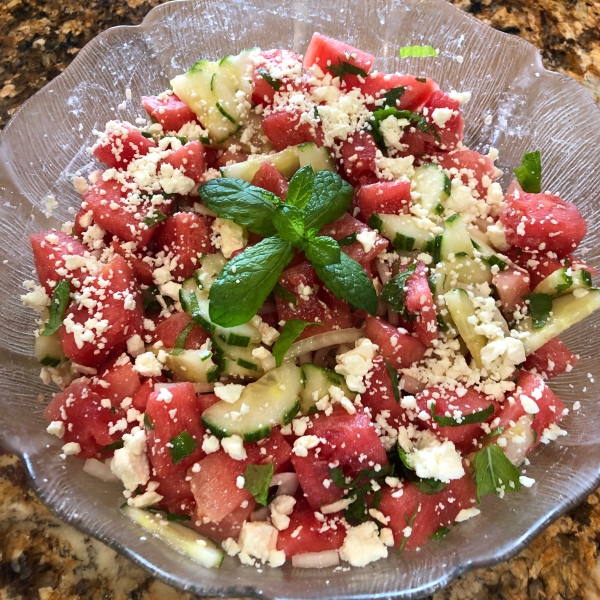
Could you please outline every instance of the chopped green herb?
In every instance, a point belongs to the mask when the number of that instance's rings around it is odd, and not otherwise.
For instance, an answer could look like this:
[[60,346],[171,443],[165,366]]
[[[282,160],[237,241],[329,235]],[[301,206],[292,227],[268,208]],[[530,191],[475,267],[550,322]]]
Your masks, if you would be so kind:
[[291,303],[295,306],[297,305],[297,299],[295,295],[284,287],[278,282],[275,286],[273,290],[275,296],[281,299]]
[[118,449],[123,448],[124,444],[124,440],[119,440],[111,444],[109,444],[100,449],[100,453],[102,454],[106,453],[111,452]]
[[381,108],[396,108],[399,100],[406,90],[406,87],[395,87],[388,91],[383,94],[382,98],[384,101]]
[[[419,505],[418,503],[411,517],[409,519],[405,512],[404,517],[405,521],[408,527],[412,530],[415,520],[419,510]],[[408,540],[409,536],[404,535],[401,541],[398,551],[398,556],[400,556]]]
[[501,426],[493,430],[488,434],[482,437],[480,441],[486,441],[492,438],[502,434],[505,428],[504,426]]
[[416,485],[420,492],[429,495],[433,495],[441,492],[446,488],[447,484],[434,478],[421,478],[416,475],[414,468],[411,464],[406,453],[398,443],[397,448],[397,453],[395,457],[393,452],[388,455],[392,462],[397,464],[397,458],[400,458],[400,466],[406,478],[414,484]]
[[436,402],[431,402],[431,414],[433,418],[440,426],[445,427],[447,426],[454,427],[465,425],[485,422],[495,411],[495,406],[493,402],[486,408],[476,412],[464,415],[459,419],[436,414]]
[[406,46],[399,49],[400,58],[415,57],[421,57],[438,56],[438,52],[432,47],[428,45],[418,45],[414,46]]
[[424,116],[412,112],[408,110],[399,110],[394,107],[389,108],[374,110],[371,120],[372,133],[375,141],[382,151],[386,151],[385,141],[380,129],[380,124],[391,116],[399,120],[409,121],[407,125],[405,125],[405,129],[412,125],[424,133],[433,135],[438,142],[440,141],[439,134],[434,126],[430,124]]
[[166,215],[160,211],[155,211],[152,216],[148,216],[143,219],[143,223],[149,228],[166,219],[168,215]]
[[272,353],[276,360],[276,365],[277,367],[281,366],[284,357],[287,352],[295,340],[302,334],[306,327],[315,326],[324,326],[320,323],[309,322],[299,319],[291,319],[286,322],[280,335],[273,347]]
[[338,58],[338,65],[330,65],[326,67],[334,76],[338,77],[343,81],[346,75],[356,75],[366,77],[367,73],[364,69],[352,64],[341,60],[341,58]]
[[154,430],[155,428],[148,414],[146,413],[144,413],[144,421],[145,429],[148,430]]
[[393,393],[396,403],[400,403],[400,397],[399,386],[398,373],[389,363],[386,359],[383,359],[392,383],[392,389]]
[[341,247],[349,246],[357,241],[357,233],[356,231],[344,237],[339,240],[338,241],[338,245]]
[[274,469],[273,463],[269,463],[264,465],[260,465],[248,464],[243,475],[244,479],[244,488],[250,492],[254,497],[257,503],[266,506],[269,489],[273,477]]
[[53,291],[51,302],[49,309],[49,319],[45,327],[44,331],[39,334],[42,336],[49,336],[55,333],[61,326],[70,298],[70,288],[68,280],[60,280]]
[[427,537],[429,538],[427,539],[436,540],[440,539],[444,537],[451,531],[448,527],[442,526],[438,531]]
[[176,465],[180,463],[186,457],[193,453],[198,444],[187,431],[184,430],[178,435],[170,440],[171,447],[169,448],[173,464]]
[[542,189],[541,183],[542,177],[542,173],[541,154],[539,150],[532,152],[527,152],[523,154],[521,165],[514,170],[516,178],[524,192],[533,193],[540,193]]
[[166,520],[170,522],[185,521],[190,521],[191,517],[188,515],[183,515],[172,513],[166,510],[153,508],[154,507],[148,507],[147,510],[154,513],[159,514],[164,514]]
[[186,341],[189,334],[195,325],[193,319],[182,331],[176,338],[174,348],[171,352],[171,354],[176,356],[180,354],[185,348]]
[[259,67],[256,72],[277,92],[280,88],[282,82],[278,79],[273,78],[267,69],[263,67]]
[[406,285],[409,278],[415,271],[416,267],[416,263],[412,263],[406,270],[401,272],[396,275],[385,284],[381,293],[381,299],[389,305],[394,311],[404,315],[406,311],[405,305]]
[[529,310],[531,315],[533,328],[536,329],[542,328],[547,322],[550,317],[550,314],[552,310],[552,298],[548,294],[538,293],[533,293],[522,297],[529,301]]
[[475,455],[473,463],[475,472],[475,480],[478,500],[487,493],[499,494],[502,489],[505,492],[516,492],[520,490],[521,485],[519,480],[520,474],[519,470],[510,461],[506,456],[502,448],[496,445],[489,445],[478,451]]
[[149,132],[142,131],[141,134],[144,137],[148,139],[152,139],[153,138],[153,134]]

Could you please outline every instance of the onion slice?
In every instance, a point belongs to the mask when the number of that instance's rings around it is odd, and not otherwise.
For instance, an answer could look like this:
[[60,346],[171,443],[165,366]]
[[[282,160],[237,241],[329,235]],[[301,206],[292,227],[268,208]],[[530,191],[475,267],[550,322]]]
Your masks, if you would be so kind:
[[319,349],[349,343],[353,343],[365,335],[365,329],[347,328],[349,329],[334,330],[312,336],[298,341],[293,344],[285,355],[285,359],[288,360],[304,354],[308,352],[313,352]]
[[299,568],[324,568],[339,565],[339,555],[337,550],[327,550],[329,551],[315,552],[310,552],[301,554],[297,554],[292,557],[292,566]]
[[299,486],[299,481],[296,473],[290,472],[285,472],[274,475],[271,482],[271,486],[279,486],[275,496],[286,495],[294,496]]
[[250,522],[264,522],[268,520],[269,511],[268,507],[264,506],[266,507],[261,507],[253,511],[250,515]]
[[84,472],[104,482],[115,482],[120,480],[110,469],[110,459],[105,463],[92,458],[86,460],[83,469]]

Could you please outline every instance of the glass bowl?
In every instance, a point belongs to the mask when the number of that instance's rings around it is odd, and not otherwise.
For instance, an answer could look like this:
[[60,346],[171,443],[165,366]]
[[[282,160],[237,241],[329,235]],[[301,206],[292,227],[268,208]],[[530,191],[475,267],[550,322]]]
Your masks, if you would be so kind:
[[[600,313],[569,330],[563,340],[582,357],[576,370],[559,378],[553,386],[568,407],[580,400],[582,408],[563,421],[570,435],[534,452],[526,474],[537,479],[535,486],[504,498],[484,497],[481,516],[455,527],[448,536],[421,549],[358,569],[297,570],[244,567],[229,557],[219,570],[207,570],[182,557],[152,537],[147,537],[117,509],[122,501],[120,486],[102,483],[83,473],[81,461],[59,458],[60,440],[45,433],[41,394],[50,397],[38,376],[40,366],[31,356],[35,315],[20,305],[21,282],[32,278],[32,257],[26,236],[73,218],[68,209],[80,203],[71,181],[76,174],[87,174],[97,167],[85,149],[95,140],[92,131],[114,117],[131,120],[144,115],[139,96],[164,91],[170,78],[201,58],[215,58],[253,46],[290,48],[302,53],[315,30],[375,54],[378,70],[425,73],[437,80],[443,89],[474,92],[472,100],[464,107],[467,145],[485,153],[491,145],[500,150],[499,166],[507,172],[501,182],[506,186],[524,150],[541,149],[544,162],[544,187],[578,204],[589,223],[585,260],[599,268],[600,230],[598,150],[600,146],[600,113],[582,87],[567,77],[546,71],[535,48],[527,42],[492,29],[441,0],[286,0],[273,4],[260,0],[171,1],[151,11],[139,27],[118,27],[104,32],[83,48],[72,64],[19,110],[0,137],[0,255],[3,285],[0,291],[0,444],[24,458],[36,494],[62,519],[116,549],[167,583],[198,595],[279,598],[415,598],[434,592],[468,569],[493,565],[519,552],[552,521],[579,502],[600,483],[600,412],[594,407],[600,395],[600,373],[598,367]],[[440,50],[439,58],[413,58],[400,61],[397,48],[410,44],[429,44]],[[51,218],[45,215],[52,197],[58,203]],[[130,88],[133,100],[123,103]]]

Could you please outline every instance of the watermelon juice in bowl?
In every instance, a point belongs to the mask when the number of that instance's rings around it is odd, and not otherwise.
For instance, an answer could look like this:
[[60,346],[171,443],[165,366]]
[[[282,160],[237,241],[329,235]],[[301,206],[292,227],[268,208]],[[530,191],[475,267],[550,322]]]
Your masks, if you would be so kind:
[[[226,554],[252,566],[322,568],[347,563],[355,568],[434,542],[464,521],[478,516],[483,494],[509,495],[537,483],[526,475],[530,451],[567,434],[558,424],[569,411],[545,381],[575,367],[578,358],[556,337],[600,307],[600,294],[591,283],[596,271],[575,254],[588,226],[576,206],[542,190],[541,152],[527,151],[506,194],[498,183],[497,150],[484,155],[464,146],[462,108],[472,94],[441,89],[432,78],[374,71],[374,56],[315,32],[303,58],[287,49],[252,49],[214,61],[202,60],[171,80],[170,90],[141,100],[150,119],[108,122],[90,151],[102,168],[74,182],[83,198],[72,223],[30,236],[40,286],[30,281],[22,302],[41,313],[33,352],[43,365],[42,377],[62,387],[45,408],[49,432],[62,439],[62,454],[85,460],[84,471],[106,481],[119,479],[125,487],[122,511],[143,528],[205,567],[219,567]],[[401,57],[438,55],[429,45],[402,47]]]

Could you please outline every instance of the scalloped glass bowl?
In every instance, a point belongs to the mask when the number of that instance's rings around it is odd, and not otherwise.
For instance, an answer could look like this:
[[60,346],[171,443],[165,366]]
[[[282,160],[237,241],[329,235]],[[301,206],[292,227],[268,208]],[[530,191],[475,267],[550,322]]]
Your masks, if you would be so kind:
[[[75,174],[87,174],[97,167],[85,149],[95,140],[92,131],[114,117],[132,121],[144,115],[139,96],[164,91],[170,78],[201,58],[216,58],[251,46],[291,48],[302,53],[315,30],[375,54],[379,71],[402,71],[433,76],[445,90],[473,91],[473,98],[464,108],[467,145],[484,153],[492,145],[500,150],[499,166],[509,173],[526,150],[541,149],[544,162],[544,187],[579,205],[589,224],[585,260],[599,268],[600,228],[598,150],[600,146],[600,112],[581,86],[567,77],[546,71],[535,48],[523,40],[497,32],[441,0],[338,0],[284,1],[282,5],[253,0],[170,2],[152,10],[140,27],[116,27],[90,41],[66,71],[21,107],[0,137],[0,257],[4,281],[0,295],[0,444],[24,458],[36,493],[61,518],[115,548],[165,582],[199,595],[260,596],[271,598],[414,598],[434,592],[468,569],[493,565],[514,555],[562,513],[582,500],[600,481],[600,412],[594,406],[600,395],[598,314],[568,331],[564,339],[582,357],[575,371],[560,378],[553,387],[569,407],[578,400],[583,408],[563,421],[570,435],[533,453],[527,472],[538,484],[506,498],[485,497],[480,516],[456,527],[449,535],[417,552],[406,552],[362,569],[321,571],[265,568],[263,573],[227,558],[219,571],[201,568],[151,537],[145,541],[139,529],[119,513],[120,486],[104,484],[83,473],[80,461],[59,459],[60,441],[46,434],[39,394],[50,394],[38,379],[39,365],[30,357],[35,316],[18,302],[23,280],[30,279],[33,265],[27,235],[73,218],[69,210],[80,202],[71,182]],[[439,58],[398,59],[400,45],[428,43],[440,50]],[[47,199],[53,196],[58,203],[51,218],[45,217]],[[127,89],[134,99],[119,110]],[[507,186],[508,174],[500,182]]]

